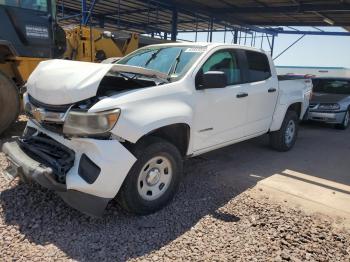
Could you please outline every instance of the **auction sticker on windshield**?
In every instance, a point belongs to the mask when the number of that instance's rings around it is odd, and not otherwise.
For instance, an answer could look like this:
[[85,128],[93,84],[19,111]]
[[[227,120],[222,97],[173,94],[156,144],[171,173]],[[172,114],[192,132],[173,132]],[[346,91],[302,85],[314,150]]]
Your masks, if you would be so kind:
[[184,51],[187,52],[196,52],[201,53],[206,51],[206,47],[190,47],[192,48],[188,48]]

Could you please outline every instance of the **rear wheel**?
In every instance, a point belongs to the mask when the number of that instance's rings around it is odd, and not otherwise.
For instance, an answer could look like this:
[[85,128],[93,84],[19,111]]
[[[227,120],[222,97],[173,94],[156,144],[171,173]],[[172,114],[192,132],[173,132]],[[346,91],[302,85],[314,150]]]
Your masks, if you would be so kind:
[[298,127],[299,129],[298,122],[299,122],[297,113],[294,111],[287,111],[287,112],[281,127],[280,130],[273,132],[270,133],[270,143],[271,147],[279,151],[289,151],[294,145],[296,141],[298,133]]
[[182,158],[178,149],[170,143],[162,139],[154,137],[150,137],[135,146],[133,152],[137,159],[136,163],[134,164],[124,182],[118,197],[119,202],[123,208],[132,213],[143,215],[152,213],[162,208],[172,199],[176,192],[182,176]]
[[0,73],[0,135],[17,119],[19,112],[20,105],[19,98],[18,90],[16,85],[14,82],[1,72]]
[[350,124],[350,110],[348,111],[347,111],[344,117],[344,119],[342,123],[337,125],[336,124],[336,128],[344,130],[348,128]]

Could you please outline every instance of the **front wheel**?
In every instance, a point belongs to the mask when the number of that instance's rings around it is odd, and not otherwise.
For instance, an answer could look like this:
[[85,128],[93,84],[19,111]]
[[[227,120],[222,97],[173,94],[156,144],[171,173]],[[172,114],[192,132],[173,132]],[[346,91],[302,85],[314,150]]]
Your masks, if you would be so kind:
[[347,111],[344,117],[344,119],[342,123],[337,125],[336,124],[336,128],[344,130],[348,128],[350,124],[350,111]]
[[153,213],[168,204],[175,194],[178,188],[182,175],[182,158],[178,149],[170,143],[162,139],[154,137],[150,137],[135,146],[133,152],[137,158],[137,160],[129,172],[124,182],[118,197],[119,202],[123,208],[132,213],[143,215]]
[[299,125],[299,121],[297,113],[293,111],[287,111],[287,112],[281,127],[280,130],[273,132],[270,133],[270,143],[271,147],[278,151],[285,152],[285,151],[289,151],[294,145],[296,141],[298,133]]

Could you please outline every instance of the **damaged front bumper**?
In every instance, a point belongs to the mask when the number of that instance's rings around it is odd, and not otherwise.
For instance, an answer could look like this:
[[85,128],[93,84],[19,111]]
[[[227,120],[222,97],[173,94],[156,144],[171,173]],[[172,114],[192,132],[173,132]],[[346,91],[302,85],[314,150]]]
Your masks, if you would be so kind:
[[25,181],[34,181],[44,187],[55,191],[67,204],[80,211],[89,215],[98,216],[102,215],[109,201],[115,197],[119,190],[125,178],[136,159],[122,144],[115,140],[103,140],[84,138],[74,138],[68,139],[61,136],[42,129],[29,120],[27,128],[35,128],[38,132],[30,138],[17,139],[17,141],[5,143],[2,149],[7,156],[9,163],[9,168],[4,172],[9,176],[13,177],[18,176]]
[[9,163],[9,167],[5,170],[5,174],[9,177],[15,177],[19,176],[23,181],[35,181],[44,187],[52,190],[65,192],[63,191],[67,191],[65,185],[56,181],[54,177],[52,168],[48,167],[41,163],[35,160],[28,156],[28,154],[24,152],[20,146],[21,142],[17,139],[16,141],[10,142],[4,144],[2,150],[7,156]]

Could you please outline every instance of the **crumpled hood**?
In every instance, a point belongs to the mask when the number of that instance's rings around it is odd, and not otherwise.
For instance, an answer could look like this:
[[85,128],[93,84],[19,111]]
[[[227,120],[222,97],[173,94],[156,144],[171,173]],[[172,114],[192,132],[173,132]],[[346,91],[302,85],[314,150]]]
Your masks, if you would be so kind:
[[342,101],[344,99],[350,96],[346,94],[336,94],[320,93],[314,92],[313,95],[311,102],[312,103],[338,103]]
[[100,83],[103,78],[109,71],[114,72],[125,72],[142,74],[146,76],[164,79],[167,77],[166,74],[151,70],[139,67],[114,64],[103,64],[55,59],[41,62],[29,77],[27,84],[27,88],[28,92],[32,97],[41,102],[52,105],[63,105],[73,103],[87,99],[96,95]]

